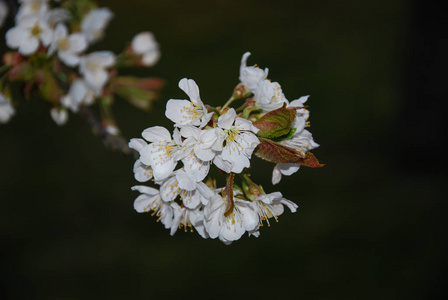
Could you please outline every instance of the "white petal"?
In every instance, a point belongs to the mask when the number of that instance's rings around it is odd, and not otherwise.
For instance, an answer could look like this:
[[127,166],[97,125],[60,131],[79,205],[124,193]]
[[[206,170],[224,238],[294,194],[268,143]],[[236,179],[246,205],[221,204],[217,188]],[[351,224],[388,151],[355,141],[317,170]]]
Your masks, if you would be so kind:
[[134,138],[130,140],[129,145],[128,143],[129,148],[133,149],[137,151],[140,151],[143,147],[147,145],[147,143],[142,139],[138,138]]
[[176,178],[179,184],[179,187],[182,189],[189,190],[187,191],[192,191],[196,189],[196,181],[191,177],[183,170],[178,170],[176,174]]
[[236,114],[235,110],[232,108],[230,108],[225,114],[221,115],[218,119],[218,126],[221,128],[226,129],[230,129],[235,120]]
[[290,163],[286,163],[284,164],[279,164],[279,168],[281,173],[284,175],[289,176],[295,173],[300,169],[300,165],[298,164]]
[[159,194],[159,190],[149,187],[141,185],[137,185],[139,186],[134,186],[130,189],[134,191],[136,191],[135,190],[140,192],[141,193],[151,195],[155,195]]
[[184,78],[179,81],[179,88],[181,88],[189,97],[191,101],[197,105],[198,105],[202,106],[202,102],[200,98],[199,89],[198,85],[196,84],[194,80],[190,79]]
[[39,45],[39,42],[37,38],[33,37],[32,37],[23,41],[18,50],[19,52],[20,53],[26,56],[27,56],[34,53],[37,49]]
[[15,49],[19,47],[23,42],[24,40],[28,38],[28,34],[27,31],[20,27],[14,27],[10,29],[9,29],[6,34],[6,44],[11,48]]
[[86,39],[84,35],[79,33],[75,33],[71,35],[70,34],[69,40],[70,46],[70,50],[76,53],[79,53],[83,51],[87,48],[87,43]]
[[63,62],[68,66],[73,67],[79,64],[80,60],[80,57],[75,54],[72,53],[74,52],[66,51],[59,51],[58,54],[58,56],[61,60]]
[[181,136],[182,136],[185,138],[194,138],[197,140],[202,132],[199,128],[192,126],[182,126],[180,132]]
[[217,167],[227,173],[230,173],[232,168],[232,164],[228,161],[223,160],[221,156],[222,155],[218,155],[214,157],[213,162]]
[[274,185],[278,184],[281,180],[282,176],[280,169],[279,164],[276,164],[276,165],[273,170],[272,179],[272,184]]
[[150,142],[160,142],[158,141],[166,142],[171,141],[171,137],[170,133],[166,128],[159,126],[154,126],[144,130],[142,133],[143,138]]
[[291,210],[291,212],[295,213],[297,211],[298,205],[289,200],[283,198],[280,202],[286,206]]

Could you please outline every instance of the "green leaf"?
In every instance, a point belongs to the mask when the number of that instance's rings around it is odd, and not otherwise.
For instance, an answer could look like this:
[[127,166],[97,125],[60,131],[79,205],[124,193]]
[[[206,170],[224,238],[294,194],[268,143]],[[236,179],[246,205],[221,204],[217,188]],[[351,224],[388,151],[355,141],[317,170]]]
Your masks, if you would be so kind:
[[272,141],[264,138],[259,138],[261,143],[257,147],[254,152],[256,156],[264,160],[274,163],[294,163],[306,166],[315,168],[324,166],[324,164],[320,164],[319,162],[311,152],[307,152],[305,156],[300,152],[294,149]]
[[283,107],[269,112],[253,123],[259,130],[257,134],[259,137],[271,139],[279,137],[285,135],[289,133],[291,129],[291,125],[295,118],[296,114],[296,108],[287,108],[285,102]]

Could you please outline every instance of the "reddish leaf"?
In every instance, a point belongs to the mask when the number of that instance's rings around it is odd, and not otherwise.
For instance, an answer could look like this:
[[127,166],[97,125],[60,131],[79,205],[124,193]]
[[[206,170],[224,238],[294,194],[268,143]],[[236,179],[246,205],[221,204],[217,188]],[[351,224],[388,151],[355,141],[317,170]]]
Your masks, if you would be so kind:
[[320,164],[313,154],[309,151],[305,156],[300,152],[294,149],[272,141],[263,138],[259,138],[261,142],[257,147],[254,152],[256,156],[270,162],[275,163],[294,163],[306,166],[315,168],[325,166],[322,164]]
[[226,208],[224,214],[226,216],[227,216],[231,213],[232,213],[234,206],[234,195],[233,190],[234,180],[235,174],[231,172],[228,177],[227,180],[226,186],[224,192],[225,192],[225,196],[224,198],[226,201]]
[[260,137],[269,138],[276,138],[286,134],[291,130],[291,125],[295,118],[296,114],[296,107],[287,108],[285,102],[283,107],[269,112],[253,123],[255,127],[257,127],[260,131],[256,134]]

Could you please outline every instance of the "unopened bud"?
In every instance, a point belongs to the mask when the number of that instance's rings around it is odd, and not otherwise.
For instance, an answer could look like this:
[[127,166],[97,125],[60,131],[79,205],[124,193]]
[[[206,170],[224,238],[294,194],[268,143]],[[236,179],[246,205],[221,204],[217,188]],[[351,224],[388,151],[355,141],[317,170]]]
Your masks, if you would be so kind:
[[247,175],[243,175],[244,180],[242,182],[242,188],[247,199],[253,201],[258,197],[262,195],[266,194],[263,189],[261,185],[256,184],[252,181],[250,179]]
[[235,88],[232,97],[235,99],[245,99],[249,97],[252,93],[244,84],[240,83]]

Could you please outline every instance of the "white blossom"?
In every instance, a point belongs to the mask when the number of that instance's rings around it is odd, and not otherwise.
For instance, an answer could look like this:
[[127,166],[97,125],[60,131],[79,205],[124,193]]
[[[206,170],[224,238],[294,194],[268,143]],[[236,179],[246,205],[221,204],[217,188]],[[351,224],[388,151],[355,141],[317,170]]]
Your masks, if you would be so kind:
[[80,61],[80,53],[84,51],[87,46],[87,42],[83,34],[78,33],[74,33],[69,36],[67,27],[64,24],[60,23],[56,27],[54,33],[52,42],[48,50],[48,55],[52,55],[56,51],[58,51],[58,57],[67,65],[72,67],[78,65]]
[[115,62],[115,56],[112,52],[108,51],[97,51],[81,57],[79,69],[80,73],[84,76],[85,82],[99,95],[107,82],[109,78],[109,74],[106,69],[113,66]]
[[161,200],[159,191],[153,188],[145,186],[135,186],[130,189],[139,191],[141,194],[135,199],[134,204],[134,209],[140,213],[153,211],[152,215],[156,215],[159,221],[164,225],[166,229],[170,229],[172,225],[173,219],[173,209],[171,205]]
[[276,82],[272,82],[268,80],[264,80],[259,83],[257,87],[254,91],[254,98],[258,107],[262,109],[265,113],[279,108],[283,106],[283,103],[288,103],[288,101],[285,97],[283,93],[280,85]]
[[221,153],[215,156],[213,162],[217,167],[226,172],[241,173],[243,169],[250,166],[250,158],[255,148],[260,142],[255,134],[260,130],[254,126],[251,121],[237,117],[235,110],[232,108],[218,118],[218,129],[224,141]]
[[172,173],[178,162],[180,154],[179,150],[182,142],[179,131],[176,129],[174,130],[173,139],[167,129],[159,126],[156,126],[145,129],[142,133],[143,138],[151,143],[140,149],[140,160],[146,165],[152,166],[154,180],[159,181],[166,179]]
[[247,51],[243,56],[241,61],[240,70],[239,80],[253,93],[257,87],[259,83],[266,79],[268,75],[268,67],[263,70],[255,66],[247,66],[247,60],[251,53]]
[[51,43],[53,32],[48,23],[45,17],[42,17],[34,15],[28,15],[20,20],[18,24],[7,31],[6,36],[6,43],[10,48],[14,49],[18,49],[19,53],[23,55],[28,56],[34,53],[38,48],[41,42],[43,46],[47,46]]
[[199,88],[193,79],[182,78],[179,83],[179,87],[189,96],[190,100],[183,100],[171,99],[167,102],[165,114],[167,118],[174,122],[175,126],[179,127],[187,125],[191,125],[203,127],[208,123],[213,113],[207,113],[207,110],[200,97]]
[[171,203],[174,213],[174,217],[171,228],[170,234],[174,235],[178,229],[184,228],[186,233],[189,229],[192,233],[194,227],[198,233],[204,238],[208,238],[208,234],[206,231],[203,223],[204,217],[203,211],[200,210],[200,208],[190,209],[186,207],[182,207],[175,203]]
[[239,198],[234,198],[234,205],[233,209],[230,213],[226,214],[226,203],[222,197],[217,192],[210,200],[210,201],[206,206],[204,210],[204,225],[209,237],[213,239],[218,238],[226,244],[229,244],[241,238],[241,237],[246,231],[251,232],[257,228],[258,222],[258,217],[251,202],[238,199]]
[[197,182],[187,173],[184,170],[180,169],[171,174],[173,175],[161,183],[160,193],[163,201],[169,202],[173,201],[179,196],[184,206],[188,208],[193,209],[197,208],[201,204],[206,205],[211,197],[213,196],[213,192],[202,182]]
[[60,126],[65,125],[68,120],[68,113],[66,109],[53,107],[50,111],[50,114],[55,123]]
[[141,32],[134,37],[131,43],[131,46],[134,52],[142,56],[142,64],[145,66],[151,66],[155,64],[159,60],[160,56],[159,44],[156,41],[153,34],[150,32]]
[[208,130],[201,130],[193,126],[182,126],[180,132],[180,133],[185,139],[182,144],[182,154],[180,158],[184,166],[185,171],[197,181],[202,181],[206,177],[208,173],[210,168],[210,164],[209,162],[213,157],[207,160],[202,160],[196,155],[196,151],[201,145],[199,141],[201,134]]
[[254,209],[258,216],[258,227],[263,226],[263,221],[267,222],[268,226],[270,226],[269,219],[274,218],[276,222],[278,222],[278,218],[284,211],[284,205],[288,207],[293,213],[297,210],[298,206],[291,201],[284,198],[280,192],[276,192],[268,194],[262,195],[258,197],[251,203]]
[[2,27],[8,15],[9,11],[7,4],[4,1],[0,1],[0,28]]
[[95,92],[87,85],[85,81],[81,79],[76,79],[71,85],[67,95],[62,96],[60,101],[63,106],[70,109],[73,112],[78,112],[80,105],[90,105],[93,103],[95,96]]
[[102,38],[104,34],[104,31],[112,17],[113,17],[113,13],[107,8],[97,8],[99,9],[94,9],[89,12],[84,18],[81,23],[81,29],[82,33],[86,36],[88,43],[92,43]]
[[0,123],[7,123],[15,113],[15,109],[14,108],[11,104],[9,100],[4,95],[0,93]]

